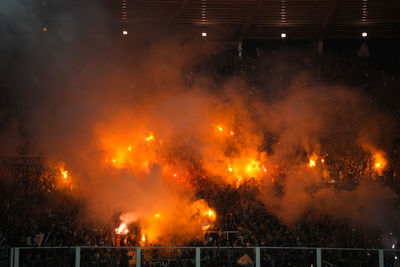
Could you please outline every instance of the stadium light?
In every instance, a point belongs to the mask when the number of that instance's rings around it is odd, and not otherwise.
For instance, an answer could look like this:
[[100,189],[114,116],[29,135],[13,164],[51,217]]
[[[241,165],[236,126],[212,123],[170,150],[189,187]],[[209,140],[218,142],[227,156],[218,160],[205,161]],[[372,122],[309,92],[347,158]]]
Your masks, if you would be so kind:
[[368,33],[367,32],[363,32],[362,35],[362,37],[367,37],[368,35]]
[[206,32],[202,32],[202,37],[207,37],[207,33]]
[[124,30],[122,31],[123,35],[127,35],[128,33],[128,31],[126,30]]
[[286,33],[281,33],[281,38],[286,38]]

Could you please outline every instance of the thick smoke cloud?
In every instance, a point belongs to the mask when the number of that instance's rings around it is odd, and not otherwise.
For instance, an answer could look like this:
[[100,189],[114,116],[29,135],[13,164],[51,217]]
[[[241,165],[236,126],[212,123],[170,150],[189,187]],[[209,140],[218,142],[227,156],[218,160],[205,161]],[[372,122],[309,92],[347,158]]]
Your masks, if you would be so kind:
[[[387,129],[391,128],[390,120],[369,106],[365,96],[353,89],[319,84],[307,74],[303,74],[289,88],[275,88],[283,93],[273,101],[265,102],[246,93],[248,86],[245,80],[232,77],[218,78],[224,81],[216,87],[214,79],[205,72],[199,74],[191,70],[212,59],[208,43],[148,34],[142,38],[115,38],[109,32],[106,13],[100,7],[90,11],[75,7],[65,14],[66,19],[79,10],[79,19],[48,26],[48,32],[41,32],[41,22],[35,14],[35,7],[30,7],[22,2],[6,1],[0,5],[5,21],[2,27],[2,71],[8,75],[4,89],[15,106],[5,108],[1,114],[16,110],[3,128],[2,143],[8,143],[17,131],[20,137],[6,153],[17,152],[23,143],[25,152],[42,154],[51,159],[48,163],[57,167],[60,161],[70,171],[76,189],[73,193],[88,204],[88,217],[110,219],[114,212],[131,212],[137,216],[141,227],[152,233],[154,239],[163,239],[161,232],[174,233],[181,242],[199,235],[199,227],[204,221],[201,213],[208,208],[207,204],[197,202],[187,174],[195,162],[206,175],[217,182],[239,185],[241,181],[254,177],[263,186],[259,197],[269,211],[274,212],[284,223],[293,224],[311,209],[315,215],[327,214],[334,218],[345,218],[370,226],[385,228],[390,226],[384,219],[389,214],[398,214],[393,204],[398,198],[390,189],[382,187],[373,181],[362,181],[354,190],[344,191],[326,185],[326,176],[320,168],[308,168],[308,160],[314,153],[320,161],[326,155],[368,152],[372,154],[388,145],[378,140],[390,140],[390,131],[381,129],[382,121]],[[287,173],[282,180],[271,180],[271,173],[281,169]],[[104,28],[96,35],[87,32],[87,23],[95,29]],[[153,214],[160,214],[162,223],[154,224]],[[28,15],[19,20],[16,13]],[[274,84],[266,84],[270,89]]]

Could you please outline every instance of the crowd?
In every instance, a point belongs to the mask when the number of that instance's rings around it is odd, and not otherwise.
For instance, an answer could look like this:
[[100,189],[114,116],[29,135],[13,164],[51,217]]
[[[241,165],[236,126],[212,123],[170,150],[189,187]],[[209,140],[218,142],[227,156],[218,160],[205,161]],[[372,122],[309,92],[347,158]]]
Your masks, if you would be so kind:
[[[128,266],[135,258],[135,250],[123,247],[140,245],[140,233],[133,230],[129,235],[117,235],[114,230],[119,223],[117,213],[114,221],[107,224],[96,224],[83,221],[81,214],[84,210],[84,204],[63,191],[55,189],[53,176],[42,166],[35,166],[27,168],[13,168],[11,175],[6,166],[2,166],[2,178],[3,184],[0,188],[0,248],[19,247],[64,247],[57,250],[27,250],[21,251],[21,257],[26,260],[20,266],[72,266],[75,251],[68,246],[119,247],[119,249],[101,248],[82,249],[82,266]],[[282,223],[265,205],[258,197],[259,188],[255,180],[249,180],[237,187],[225,184],[218,184],[198,171],[192,171],[192,183],[196,190],[196,198],[206,200],[209,205],[215,209],[218,216],[212,228],[204,232],[204,239],[191,242],[185,245],[204,247],[202,254],[203,266],[234,266],[242,255],[247,255],[254,260],[254,250],[246,248],[254,246],[305,247],[382,248],[384,235],[390,235],[394,241],[398,233],[385,233],[378,229],[366,229],[345,219],[338,220],[327,216],[311,217],[304,213],[304,218],[289,226]],[[326,177],[324,186],[335,187],[340,190],[353,190],[361,179],[374,179],[400,194],[400,135],[395,138],[392,149],[388,154],[388,165],[380,175],[376,175],[371,167],[371,155],[354,150],[349,155],[347,147],[341,150],[335,145],[336,152],[325,147],[323,172]],[[274,84],[274,88],[286,87],[283,83],[289,83],[295,79],[294,73],[300,68],[312,69],[316,62],[311,58],[303,57],[284,69],[280,74],[272,72],[278,68],[267,69],[262,66],[276,65],[276,62],[261,62],[261,58],[249,59],[252,63],[245,64],[239,60],[225,64],[215,65],[211,71],[219,74],[224,73],[230,76],[246,76],[252,86],[249,94],[261,95],[259,84]],[[358,76],[356,84],[368,88],[379,83],[379,86],[396,87],[395,79],[369,66],[361,71],[351,63],[340,62],[330,66],[333,61],[326,60],[322,67],[332,69],[324,78],[328,80],[334,80],[341,76],[344,80],[352,80],[351,76]],[[263,249],[261,254],[263,266],[315,266],[315,250]],[[329,251],[324,256],[326,266],[376,266],[377,258],[374,253],[366,251]],[[156,250],[143,251],[144,264],[161,267],[166,254],[174,261],[169,266],[193,266],[194,250],[176,250],[158,255]],[[266,89],[262,96],[267,99],[276,97],[279,92]],[[276,182],[285,174],[283,168],[276,171]],[[378,73],[372,85],[367,82],[373,79],[365,73]],[[280,59],[282,55],[277,56],[272,53],[269,60]],[[230,246],[231,250],[217,249]],[[307,163],[308,157],[302,160]],[[399,244],[393,244],[396,249]],[[279,182],[276,187],[279,191]],[[289,54],[288,60],[292,60]]]
[[[1,188],[1,216],[0,243],[2,248],[13,246],[26,247],[61,247],[56,251],[39,251],[25,250],[20,254],[28,262],[37,262],[37,266],[42,266],[43,262],[57,266],[72,264],[71,256],[75,251],[68,246],[119,247],[119,250],[105,249],[82,249],[82,262],[87,262],[88,266],[129,266],[122,263],[134,260],[134,249],[122,249],[127,246],[140,246],[140,230],[131,226],[131,233],[124,235],[117,235],[114,230],[119,223],[117,213],[113,222],[97,224],[83,221],[80,215],[84,208],[83,203],[61,190],[54,190],[52,176],[47,174],[44,168],[35,169],[25,168],[22,170],[14,169],[18,178]],[[195,240],[185,245],[206,247],[201,254],[205,266],[233,266],[240,256],[245,254],[254,259],[253,250],[247,251],[246,247],[260,246],[265,247],[273,246],[280,247],[311,247],[382,248],[384,233],[377,229],[368,229],[344,219],[340,220],[325,216],[315,218],[306,215],[294,225],[285,225],[265,207],[264,203],[258,198],[260,188],[255,180],[251,179],[238,186],[218,183],[201,174],[201,171],[193,172],[192,183],[196,190],[196,198],[205,199],[218,215],[217,219],[209,230],[204,232],[204,240]],[[331,160],[326,156],[325,168],[330,177],[326,181],[337,181],[324,186],[334,186],[341,190],[353,190],[354,180],[364,177],[369,180],[372,174],[367,167],[370,155],[359,156],[357,162],[362,164],[355,164],[355,159],[346,159],[345,153],[342,159]],[[263,249],[262,260],[268,266],[289,266],[301,262],[306,265],[315,264],[315,250],[275,250]],[[354,259],[358,257],[371,266],[375,263],[376,257],[367,251],[346,253],[333,251],[326,255],[324,259]],[[169,252],[171,258],[177,260],[176,266],[190,266],[193,251]],[[396,172],[390,165],[380,178],[380,182],[391,185]],[[143,260],[150,262],[160,258],[155,250],[143,251]],[[230,252],[220,249],[214,249],[220,247],[243,248],[244,250],[234,249]],[[275,174],[278,182],[278,175],[286,175],[279,170]],[[397,233],[391,233],[394,241]],[[39,174],[40,179],[33,179]],[[152,246],[158,244],[146,244]]]

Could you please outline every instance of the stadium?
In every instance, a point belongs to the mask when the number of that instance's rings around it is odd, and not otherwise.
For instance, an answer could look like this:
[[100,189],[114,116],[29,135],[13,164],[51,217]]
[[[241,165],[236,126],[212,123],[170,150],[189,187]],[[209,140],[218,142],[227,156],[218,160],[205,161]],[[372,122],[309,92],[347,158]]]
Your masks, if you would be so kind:
[[0,7],[0,266],[83,266],[147,266],[362,267],[400,267],[400,15],[400,2],[396,0],[88,0],[2,0]]

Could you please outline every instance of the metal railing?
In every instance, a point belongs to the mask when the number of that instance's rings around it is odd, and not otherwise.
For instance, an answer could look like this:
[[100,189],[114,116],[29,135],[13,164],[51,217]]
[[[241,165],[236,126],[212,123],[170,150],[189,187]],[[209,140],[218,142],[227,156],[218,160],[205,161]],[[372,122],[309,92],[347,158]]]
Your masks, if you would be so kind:
[[229,266],[245,255],[250,265],[257,267],[270,266],[273,261],[275,266],[287,266],[288,262],[295,263],[301,262],[303,266],[321,267],[326,266],[346,266],[350,261],[357,266],[368,266],[391,267],[400,257],[400,250],[392,249],[335,248],[299,247],[146,247],[76,246],[74,247],[14,247],[9,249],[9,258],[0,262],[1,266],[19,267],[30,266],[34,262],[40,266],[55,266],[59,265],[81,267],[89,266],[95,262],[102,262],[108,266],[126,265],[139,267],[151,261],[153,266],[167,266],[172,262],[185,262],[186,266],[197,266],[195,267],[223,264]]

